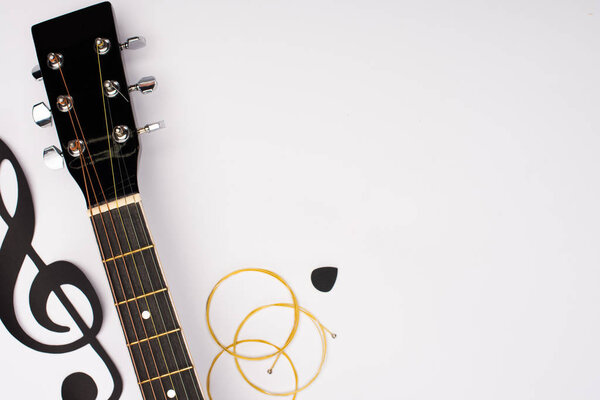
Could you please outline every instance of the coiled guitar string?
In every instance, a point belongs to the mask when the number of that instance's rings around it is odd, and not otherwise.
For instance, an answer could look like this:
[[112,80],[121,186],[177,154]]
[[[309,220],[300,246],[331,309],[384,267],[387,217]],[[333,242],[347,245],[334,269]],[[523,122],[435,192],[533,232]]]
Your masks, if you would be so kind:
[[[234,271],[225,276],[215,284],[207,300],[206,311],[206,319],[208,328],[211,335],[215,341],[224,351],[237,358],[248,360],[264,360],[281,353],[288,347],[297,331],[299,322],[299,308],[296,296],[290,286],[280,276],[273,272],[265,269],[255,268],[247,268]],[[233,276],[245,272],[257,272],[269,275],[276,279],[286,287],[290,293],[292,298],[294,310],[294,321],[292,329],[284,345],[277,351],[271,354],[264,356],[259,356],[255,357],[240,355],[235,352],[235,343],[233,344],[234,350],[229,350],[228,346],[224,346],[219,340],[213,330],[210,321],[210,306],[214,295],[219,286],[226,280]]]
[[[259,339],[246,339],[238,342],[240,344],[250,342],[261,343],[269,345],[275,348],[279,351],[279,354],[283,354],[288,361],[293,371],[295,379],[295,387],[298,388],[298,376],[297,371],[294,364],[289,356],[279,347],[265,340]],[[226,350],[221,350],[215,357],[212,362],[207,375],[207,379],[206,390],[209,400],[213,400],[212,397],[210,387],[211,377],[212,371],[216,363],[221,356]],[[296,394],[293,395],[292,400],[296,399]],[[233,347],[233,344],[227,347],[229,348]]]
[[[321,373],[327,355],[327,332],[334,340],[337,335],[328,329],[309,311],[299,306],[294,292],[282,277],[269,270],[256,268],[248,268],[235,271],[227,275],[217,282],[207,299],[206,314],[207,326],[212,337],[222,349],[213,359],[207,375],[207,396],[212,400],[210,385],[211,376],[214,366],[224,352],[234,357],[237,370],[245,381],[256,390],[266,395],[275,396],[288,396],[293,395],[292,400],[296,398],[297,394],[310,386]],[[233,276],[244,272],[257,272],[266,274],[276,279],[286,287],[291,295],[294,303],[276,303],[260,306],[249,312],[239,325],[236,331],[233,343],[225,347],[216,336],[210,322],[210,306],[214,295],[218,287],[226,280]],[[316,327],[321,340],[321,359],[317,371],[309,381],[299,388],[298,375],[294,363],[285,351],[297,333],[300,313],[306,315]],[[294,323],[290,334],[284,345],[280,347],[263,339],[250,339],[238,340],[240,332],[250,318],[261,311],[273,307],[290,308],[294,310]],[[242,369],[239,361],[240,359],[257,361],[275,357],[273,364],[267,371],[270,375],[282,354],[291,366],[295,377],[295,389],[287,392],[275,392],[262,388],[250,381]],[[277,349],[274,353],[264,356],[254,357],[238,354],[236,350],[237,345],[250,342],[261,343]]]

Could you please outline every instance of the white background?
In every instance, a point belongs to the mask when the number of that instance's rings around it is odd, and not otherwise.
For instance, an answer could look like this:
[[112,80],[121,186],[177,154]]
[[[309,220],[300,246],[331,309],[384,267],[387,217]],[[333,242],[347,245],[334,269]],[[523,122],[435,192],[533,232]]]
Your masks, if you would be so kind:
[[[143,137],[139,184],[150,224],[202,381],[217,350],[204,321],[206,298],[213,284],[224,274],[241,267],[264,266],[281,274],[294,287],[301,302],[336,332],[322,376],[299,399],[597,399],[600,395],[599,189],[599,2],[584,0],[539,1],[220,1],[113,1],[120,37],[145,34],[149,46],[123,55],[130,83],[149,73],[159,78],[159,90],[148,97],[134,99],[138,125],[164,118],[168,129]],[[93,3],[80,0],[55,2],[25,0],[0,4],[1,138],[11,146],[27,172],[38,214],[34,246],[46,262],[67,258],[84,269],[101,295],[107,315],[101,338],[126,379],[124,399],[140,398],[81,195],[66,171],[47,171],[40,158],[43,147],[58,143],[53,129],[40,130],[31,122],[30,105],[46,98],[42,86],[28,75],[35,56],[29,29],[32,24]],[[111,387],[91,350],[65,355],[46,355],[27,350],[0,327],[2,362],[3,398],[59,399],[61,379],[75,371],[87,371],[101,384],[99,399],[105,398]],[[215,324],[226,342],[251,303],[287,300],[285,293],[265,278],[248,275],[226,287],[215,302]],[[241,380],[230,360],[224,359],[215,372],[213,390],[214,399],[264,399]],[[304,380],[318,355],[318,342],[307,322],[294,354]],[[313,289],[309,279],[311,269],[324,265],[339,266],[339,280],[331,293],[322,294]],[[288,314],[281,312],[254,329],[265,337],[285,328]],[[261,380],[280,386],[290,382],[283,363],[280,374],[267,380],[262,367],[247,365]],[[25,267],[21,282],[25,291],[32,267]],[[54,303],[55,320],[70,323]],[[43,330],[30,321],[30,332],[44,338]],[[3,188],[11,182],[4,173]]]

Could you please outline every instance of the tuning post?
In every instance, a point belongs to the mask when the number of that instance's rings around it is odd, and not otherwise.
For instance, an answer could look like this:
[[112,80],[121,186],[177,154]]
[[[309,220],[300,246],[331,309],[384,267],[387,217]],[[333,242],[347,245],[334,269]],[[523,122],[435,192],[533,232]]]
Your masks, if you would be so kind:
[[32,68],[31,73],[32,75],[35,80],[40,81],[41,81],[43,77],[42,76],[41,70],[39,66],[40,65],[36,65]]
[[54,70],[57,70],[62,67],[64,60],[63,54],[51,52],[47,55],[47,63],[50,68]]
[[154,76],[147,76],[140,79],[137,84],[131,85],[127,88],[129,92],[138,91],[144,94],[148,94],[153,92],[157,85],[157,82]]
[[85,147],[84,143],[80,138],[79,140],[75,139],[68,142],[68,151],[71,156],[75,157],[79,157],[85,151]]
[[98,54],[102,55],[106,54],[110,50],[111,44],[110,40],[105,38],[100,38],[100,37],[95,39],[94,43],[95,45],[95,49]]
[[127,38],[125,42],[120,44],[120,50],[135,50],[146,46],[146,41],[144,37],[142,36],[135,36],[133,37]]
[[164,121],[160,121],[149,124],[148,124],[143,127],[138,129],[137,132],[138,134],[149,133],[156,130],[161,129],[165,127],[165,125]]
[[121,144],[126,142],[129,139],[131,131],[127,126],[123,125],[119,125],[114,127],[113,132],[113,137],[115,141],[116,142]]
[[49,146],[43,150],[43,160],[46,166],[50,169],[56,170],[64,168],[64,157],[62,151],[55,146]]
[[72,108],[73,104],[73,100],[71,96],[65,95],[61,95],[57,97],[57,108],[62,112],[69,112]]
[[48,127],[52,125],[52,115],[50,110],[48,106],[43,102],[35,104],[32,108],[32,117],[35,123],[40,127]]

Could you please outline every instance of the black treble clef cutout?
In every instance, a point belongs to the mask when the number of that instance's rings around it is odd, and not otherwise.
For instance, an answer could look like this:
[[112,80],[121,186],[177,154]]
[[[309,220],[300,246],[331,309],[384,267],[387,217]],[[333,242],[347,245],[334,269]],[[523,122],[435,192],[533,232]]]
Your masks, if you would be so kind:
[[[120,397],[123,387],[122,379],[114,363],[98,340],[97,335],[103,323],[103,312],[98,296],[89,280],[78,267],[67,261],[56,261],[48,265],[39,256],[31,244],[35,227],[35,217],[32,198],[28,183],[24,173],[15,156],[4,142],[0,139],[0,166],[6,160],[13,166],[18,186],[16,208],[12,216],[0,197],[0,217],[6,222],[8,229],[0,247],[0,319],[9,332],[19,341],[30,348],[41,352],[59,354],[71,352],[89,344],[104,363],[113,380],[113,390],[108,400],[115,400]],[[26,257],[30,258],[38,270],[29,292],[30,309],[36,321],[45,328],[54,332],[67,332],[70,328],[56,323],[48,316],[47,305],[50,295],[54,293],[71,316],[82,333],[81,337],[67,344],[54,345],[42,343],[26,333],[19,323],[15,313],[14,294],[18,276]],[[64,379],[62,386],[62,399],[67,400],[95,400],[98,392],[97,385],[89,375],[81,372],[75,372]],[[87,324],[61,288],[61,285],[72,285],[83,293],[91,306],[93,316],[91,326]]]

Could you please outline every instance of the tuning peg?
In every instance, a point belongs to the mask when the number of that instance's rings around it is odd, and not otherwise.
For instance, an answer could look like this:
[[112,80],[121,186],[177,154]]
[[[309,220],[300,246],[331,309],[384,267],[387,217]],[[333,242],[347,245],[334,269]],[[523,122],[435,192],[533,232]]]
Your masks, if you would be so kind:
[[41,81],[42,79],[42,74],[39,65],[36,65],[32,68],[31,73],[34,79],[38,80],[36,81]]
[[51,169],[56,170],[64,168],[64,157],[62,151],[55,146],[50,146],[45,148],[43,152],[43,159],[46,166]]
[[123,50],[135,50],[146,46],[146,41],[144,37],[140,36],[134,36],[134,37],[127,38],[125,42],[120,44],[120,49]]
[[137,84],[132,85],[128,87],[128,92],[138,91],[144,94],[148,94],[153,92],[157,85],[156,79],[152,76],[147,76],[140,79]]
[[148,133],[165,127],[165,125],[164,121],[160,121],[149,124],[148,124],[143,127],[138,129],[137,132],[139,134]]
[[44,102],[36,103],[32,108],[32,116],[34,121],[38,126],[43,127],[47,127],[52,125],[52,115],[50,110]]

